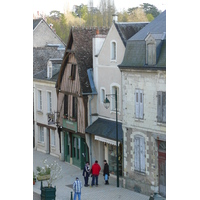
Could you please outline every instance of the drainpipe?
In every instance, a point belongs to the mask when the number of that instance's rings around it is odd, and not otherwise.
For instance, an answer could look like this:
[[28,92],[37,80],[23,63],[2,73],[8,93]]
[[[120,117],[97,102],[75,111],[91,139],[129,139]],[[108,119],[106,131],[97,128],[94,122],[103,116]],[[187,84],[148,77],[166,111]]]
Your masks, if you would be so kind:
[[[89,110],[90,122],[90,126],[92,124],[92,120],[91,111],[91,102],[94,97],[93,93],[91,97],[89,100]],[[90,133],[90,166],[93,162],[92,161],[92,137]]]

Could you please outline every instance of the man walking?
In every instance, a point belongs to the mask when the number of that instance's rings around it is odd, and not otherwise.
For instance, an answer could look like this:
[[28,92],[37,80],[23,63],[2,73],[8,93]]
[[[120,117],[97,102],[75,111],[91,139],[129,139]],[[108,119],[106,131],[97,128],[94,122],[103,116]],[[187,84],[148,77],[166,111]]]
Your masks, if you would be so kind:
[[87,161],[84,167],[83,172],[84,180],[85,182],[84,186],[87,187],[89,186],[88,182],[89,174],[90,176],[90,171],[89,162]]
[[104,160],[104,168],[103,175],[105,180],[105,184],[107,185],[110,183],[108,182],[109,176],[109,165],[108,165],[106,160]]
[[97,159],[94,164],[93,164],[91,169],[92,173],[92,187],[95,183],[95,178],[96,180],[96,186],[98,186],[98,179],[99,173],[101,169],[100,164],[99,166]]
[[78,200],[81,200],[81,192],[82,184],[78,177],[76,177],[76,179],[74,183],[73,184],[74,198],[74,200],[76,200],[76,196],[78,196]]

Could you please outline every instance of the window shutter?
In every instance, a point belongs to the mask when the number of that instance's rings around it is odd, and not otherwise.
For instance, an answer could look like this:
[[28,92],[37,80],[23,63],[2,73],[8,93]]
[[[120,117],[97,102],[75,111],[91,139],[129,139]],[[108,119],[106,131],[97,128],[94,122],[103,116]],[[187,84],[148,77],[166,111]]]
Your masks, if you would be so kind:
[[165,122],[166,122],[166,92],[162,92],[162,121]]
[[145,141],[143,137],[141,137],[140,140],[140,161],[141,171],[144,172],[145,172]]
[[47,104],[48,114],[50,111],[50,95],[48,91],[47,93]]
[[139,159],[140,154],[139,156],[140,152],[139,149],[140,147],[139,142],[139,138],[137,137],[135,137],[134,142],[134,146],[135,154],[134,158],[135,156],[134,161],[135,170],[139,170],[138,171],[140,170],[140,165],[139,161],[140,157]]
[[144,91],[140,90],[139,95],[139,118],[142,119],[143,119],[143,92]]
[[162,122],[162,92],[158,91],[157,94],[157,120],[158,122]]
[[64,114],[67,115],[68,113],[68,95],[65,95],[64,98]]
[[136,118],[139,118],[139,106],[140,108],[139,99],[139,91],[140,90],[136,89],[135,96],[135,114]]

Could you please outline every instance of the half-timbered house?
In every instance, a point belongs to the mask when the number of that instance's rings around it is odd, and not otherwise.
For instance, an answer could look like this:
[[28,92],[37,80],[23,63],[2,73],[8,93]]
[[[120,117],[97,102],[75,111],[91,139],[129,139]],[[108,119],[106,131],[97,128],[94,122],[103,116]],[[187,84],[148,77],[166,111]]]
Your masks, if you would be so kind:
[[[96,33],[96,28],[90,28],[72,27],[70,32],[68,41],[56,86],[58,103],[57,104],[58,117],[57,120],[58,128],[60,136],[61,144],[61,160],[63,160],[79,167],[80,168],[84,168],[84,162],[89,159],[88,145],[86,141],[85,134],[85,130],[88,125],[88,95],[96,94],[96,90],[94,86],[92,70],[93,66],[92,49],[92,39]],[[105,34],[108,32],[108,28],[99,28],[99,33]]]

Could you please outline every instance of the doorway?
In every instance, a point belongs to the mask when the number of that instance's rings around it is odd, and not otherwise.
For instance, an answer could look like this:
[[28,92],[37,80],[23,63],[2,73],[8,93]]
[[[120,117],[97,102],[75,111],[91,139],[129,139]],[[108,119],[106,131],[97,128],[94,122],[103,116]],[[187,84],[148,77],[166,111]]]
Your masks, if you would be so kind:
[[164,141],[158,141],[159,148],[158,151],[158,157],[159,173],[159,191],[160,195],[163,195],[161,196],[166,197],[166,142]]

